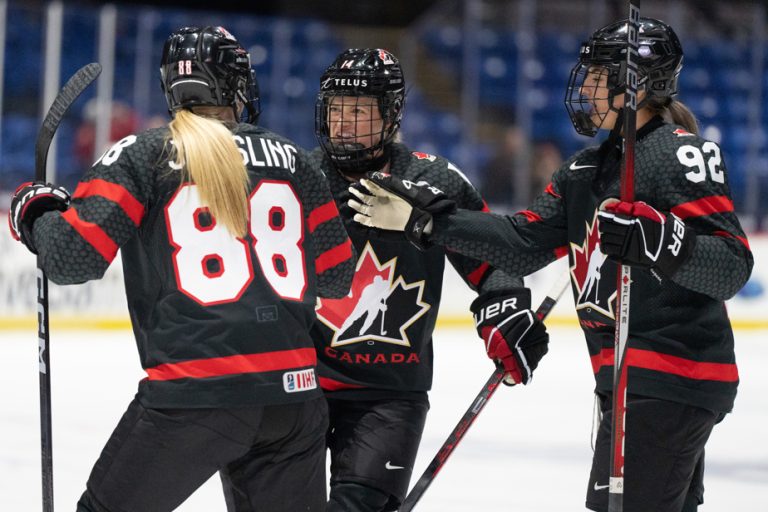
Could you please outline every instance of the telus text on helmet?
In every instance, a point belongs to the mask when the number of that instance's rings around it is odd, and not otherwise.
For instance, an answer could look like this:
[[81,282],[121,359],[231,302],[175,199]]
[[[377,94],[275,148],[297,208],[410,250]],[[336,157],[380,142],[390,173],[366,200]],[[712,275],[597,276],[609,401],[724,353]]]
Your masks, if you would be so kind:
[[327,78],[323,83],[321,88],[326,89],[332,86],[335,87],[368,87],[368,80],[359,78]]

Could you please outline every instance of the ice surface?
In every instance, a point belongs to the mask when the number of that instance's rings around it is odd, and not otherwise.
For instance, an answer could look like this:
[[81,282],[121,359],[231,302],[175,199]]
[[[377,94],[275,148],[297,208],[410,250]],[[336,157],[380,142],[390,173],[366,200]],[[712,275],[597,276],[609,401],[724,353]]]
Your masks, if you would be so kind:
[[[582,510],[591,458],[590,438],[593,408],[591,371],[583,337],[577,328],[551,328],[551,349],[528,387],[500,388],[420,502],[416,511],[502,511],[531,512]],[[58,332],[54,323],[51,337],[54,449],[54,488],[56,511],[73,511],[91,468],[116,423],[135,392],[138,380],[143,377],[131,333],[122,331]],[[741,384],[734,413],[716,427],[707,448],[705,512],[764,510],[768,503],[768,443],[763,433],[768,423],[768,347],[766,331],[742,331],[736,335]],[[36,333],[1,331],[0,342],[0,511],[32,511],[41,509],[39,412]],[[431,408],[412,483],[416,481],[492,371],[473,329],[439,329],[435,336],[435,377]],[[177,510],[188,512],[225,511],[218,478],[214,476]]]

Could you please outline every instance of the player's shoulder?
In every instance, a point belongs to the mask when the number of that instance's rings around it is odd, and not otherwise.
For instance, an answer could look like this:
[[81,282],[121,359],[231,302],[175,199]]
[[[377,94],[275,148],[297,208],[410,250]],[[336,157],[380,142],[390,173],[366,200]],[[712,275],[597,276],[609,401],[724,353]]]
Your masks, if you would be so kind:
[[686,146],[693,146],[699,148],[706,146],[716,145],[716,142],[709,140],[698,134],[690,131],[682,126],[674,124],[664,124],[649,135],[648,140],[650,148],[672,149],[676,150],[681,147]]
[[240,135],[247,135],[274,141],[279,143],[282,145],[289,145],[294,147],[297,151],[306,152],[298,143],[288,137],[258,125],[246,123],[240,123],[235,130],[235,134]]
[[163,154],[168,152],[166,148],[169,140],[169,131],[167,127],[159,127],[145,130],[134,134],[130,134],[115,142],[101,155],[93,167],[105,167],[114,169],[145,168],[154,168],[163,158]]
[[600,146],[590,146],[574,153],[568,158],[564,160],[557,172],[572,174],[582,174],[590,169],[594,170],[600,165],[601,161]]
[[392,145],[391,172],[399,177],[413,181],[425,181],[451,195],[459,192],[467,187],[472,187],[471,182],[458,166],[442,156],[411,149],[400,143]]
[[314,166],[318,168],[327,167],[329,163],[324,150],[320,146],[316,146],[307,152],[307,156],[310,163]]
[[170,130],[166,126],[150,128],[138,133],[126,136],[123,140],[116,143],[118,145],[122,144],[126,147],[133,146],[137,149],[142,149],[163,147],[167,144],[170,137]]

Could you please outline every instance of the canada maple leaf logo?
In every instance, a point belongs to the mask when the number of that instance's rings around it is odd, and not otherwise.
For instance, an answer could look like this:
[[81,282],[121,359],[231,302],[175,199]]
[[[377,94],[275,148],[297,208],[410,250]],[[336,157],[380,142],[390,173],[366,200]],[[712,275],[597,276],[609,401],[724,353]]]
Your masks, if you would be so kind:
[[614,320],[614,301],[616,297],[615,273],[607,272],[605,276],[602,275],[603,266],[606,261],[606,256],[600,251],[597,211],[596,209],[591,223],[586,221],[585,239],[581,246],[571,242],[570,246],[573,254],[573,264],[570,268],[572,280],[579,292],[576,302],[576,310],[590,308]]
[[435,161],[437,157],[433,155],[426,153],[417,151],[413,151],[412,154],[415,157],[420,160],[424,160],[425,159],[431,161],[429,162],[433,162]]
[[350,291],[346,297],[339,299],[319,298],[316,309],[317,318],[334,332],[331,342],[331,348],[366,341],[378,341],[405,346],[412,346],[405,330],[427,312],[431,306],[422,300],[425,281],[406,283],[402,276],[395,277],[397,257],[382,264],[370,244],[367,243],[359,258]]
[[695,135],[691,133],[684,129],[680,128],[673,130],[673,134],[677,135],[679,137],[693,136]]

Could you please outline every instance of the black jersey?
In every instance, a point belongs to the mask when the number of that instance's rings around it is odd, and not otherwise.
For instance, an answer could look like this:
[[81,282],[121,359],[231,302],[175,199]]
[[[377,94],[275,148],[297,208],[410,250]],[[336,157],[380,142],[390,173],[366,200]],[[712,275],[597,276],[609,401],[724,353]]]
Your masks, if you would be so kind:
[[146,378],[139,385],[139,399],[148,407],[210,407],[256,405],[305,401],[320,394],[315,375],[316,353],[309,335],[317,294],[340,298],[347,293],[354,269],[354,251],[322,173],[308,163],[307,153],[288,140],[262,128],[241,123],[233,133],[251,180],[249,233],[245,238],[235,238],[201,206],[195,184],[180,182],[180,175],[168,158],[167,128],[155,129],[124,138],[103,155],[79,183],[67,212],[48,212],[34,224],[34,235],[44,268],[51,280],[63,285],[100,278],[120,248],[122,259],[128,307]]
[[[319,147],[310,154],[324,171],[358,255],[355,277],[349,294],[341,299],[320,299],[317,312],[318,320],[313,335],[318,351],[321,386],[338,398],[351,397],[400,396],[405,392],[425,392],[432,387],[432,337],[441,297],[446,256],[468,285],[476,291],[522,287],[522,280],[511,278],[479,261],[436,247],[421,251],[400,237],[383,235],[352,221],[353,211],[347,206],[349,181],[335,169]],[[391,144],[390,173],[415,182],[426,181],[440,189],[464,208],[475,210],[488,210],[480,195],[458,168],[444,158],[419,152],[412,152],[402,144]]]
[[[718,145],[655,117],[638,131],[635,166],[635,197],[663,212],[673,212],[696,232],[696,245],[693,255],[669,281],[648,269],[633,268],[629,320],[629,334],[627,356],[629,392],[684,403],[722,412],[731,411],[738,383],[733,336],[724,301],[734,295],[747,280],[754,262],[746,238],[734,212],[725,165]],[[470,211],[436,217],[432,240],[468,255],[483,255],[493,264],[513,274],[528,275],[561,255],[568,254],[573,294],[581,327],[584,331],[599,392],[611,392],[613,380],[616,266],[600,252],[596,211],[606,198],[619,196],[620,149],[610,139],[598,148],[589,148],[569,158],[555,174],[546,191],[535,200],[530,209],[511,216],[477,215]]]

